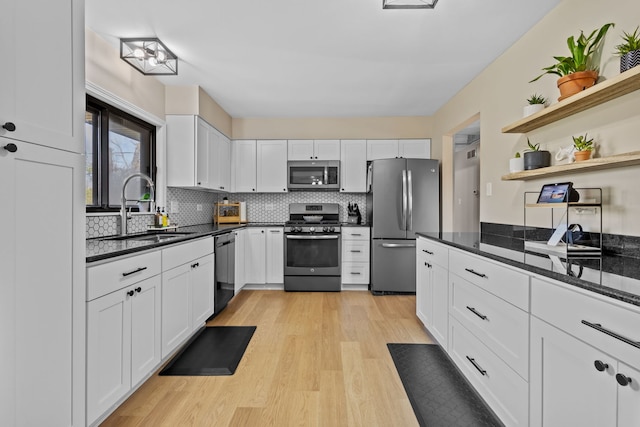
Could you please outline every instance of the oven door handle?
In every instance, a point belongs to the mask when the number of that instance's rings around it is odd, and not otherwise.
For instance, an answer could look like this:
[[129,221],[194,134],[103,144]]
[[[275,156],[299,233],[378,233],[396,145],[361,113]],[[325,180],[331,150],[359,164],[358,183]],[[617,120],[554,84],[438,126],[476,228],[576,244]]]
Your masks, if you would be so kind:
[[292,240],[330,240],[337,239],[340,237],[337,235],[331,235],[325,236],[327,235],[314,236],[288,235],[287,234],[286,238]]
[[417,246],[414,244],[402,244],[388,243],[384,243],[383,245],[382,243],[382,247],[387,248],[414,248]]

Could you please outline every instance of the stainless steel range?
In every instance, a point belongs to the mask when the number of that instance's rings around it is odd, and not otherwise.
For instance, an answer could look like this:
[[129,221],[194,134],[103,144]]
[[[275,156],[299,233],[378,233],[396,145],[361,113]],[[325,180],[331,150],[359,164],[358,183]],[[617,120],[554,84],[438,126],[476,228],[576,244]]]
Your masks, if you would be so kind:
[[284,284],[285,291],[341,291],[341,232],[339,218],[340,204],[314,204],[294,203],[289,205],[289,220],[285,225]]

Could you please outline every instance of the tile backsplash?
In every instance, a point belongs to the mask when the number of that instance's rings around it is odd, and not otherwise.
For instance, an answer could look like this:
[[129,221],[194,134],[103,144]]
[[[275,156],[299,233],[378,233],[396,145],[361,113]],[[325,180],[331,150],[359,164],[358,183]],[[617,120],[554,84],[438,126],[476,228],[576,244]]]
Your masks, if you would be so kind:
[[[357,203],[361,212],[363,224],[366,220],[366,193],[316,192],[260,193],[217,193],[172,187],[167,187],[167,209],[172,223],[184,226],[211,223],[213,216],[215,203],[222,200],[225,195],[232,202],[247,202],[247,218],[248,222],[273,223],[281,223],[288,220],[288,204],[293,203],[337,203],[341,205],[340,220],[346,221],[348,203]],[[92,215],[86,217],[86,238],[92,238],[120,234],[120,218],[118,213],[106,215]],[[153,223],[153,214],[134,214],[129,221],[129,232],[141,232],[146,230],[148,225]]]

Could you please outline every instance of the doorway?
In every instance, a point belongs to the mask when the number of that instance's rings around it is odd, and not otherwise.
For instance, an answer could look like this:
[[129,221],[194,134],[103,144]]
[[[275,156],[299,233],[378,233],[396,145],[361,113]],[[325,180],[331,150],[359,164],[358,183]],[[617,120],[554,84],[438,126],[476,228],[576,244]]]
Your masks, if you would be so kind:
[[480,232],[480,226],[480,121],[478,119],[453,135],[454,152],[453,157],[453,232]]

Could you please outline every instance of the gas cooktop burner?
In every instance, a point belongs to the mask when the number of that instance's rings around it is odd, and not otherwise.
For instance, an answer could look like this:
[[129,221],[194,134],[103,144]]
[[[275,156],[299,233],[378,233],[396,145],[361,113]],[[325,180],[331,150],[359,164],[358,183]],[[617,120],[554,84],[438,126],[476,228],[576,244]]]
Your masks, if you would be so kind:
[[301,226],[306,225],[312,226],[313,225],[339,225],[340,223],[334,220],[324,220],[317,222],[309,222],[302,220],[290,220],[285,223],[286,226],[301,225]]

